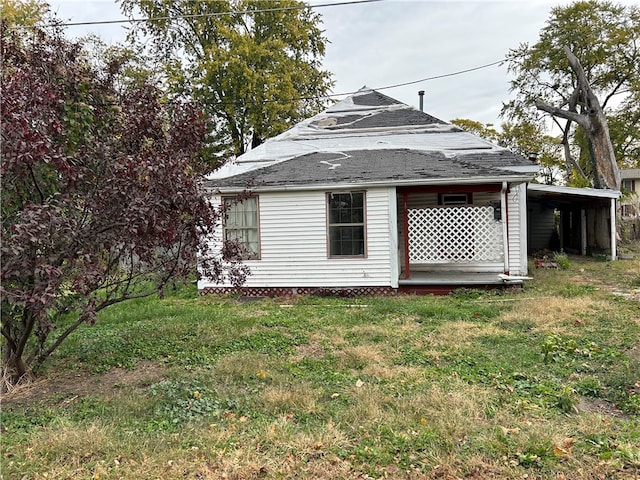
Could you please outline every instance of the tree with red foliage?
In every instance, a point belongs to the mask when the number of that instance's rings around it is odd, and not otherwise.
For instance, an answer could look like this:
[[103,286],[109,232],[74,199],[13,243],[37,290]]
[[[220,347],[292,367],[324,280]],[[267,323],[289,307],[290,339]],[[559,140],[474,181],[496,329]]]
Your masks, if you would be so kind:
[[207,125],[200,108],[189,101],[160,102],[162,91],[145,81],[123,82],[122,70],[127,58],[117,55],[99,67],[89,60],[81,43],[67,41],[58,29],[35,30],[29,35],[19,35],[4,24],[1,29],[1,140],[2,210],[1,247],[1,300],[4,378],[13,384],[36,370],[47,358],[78,326],[95,323],[97,312],[116,303],[161,292],[168,283],[192,274],[197,261],[199,271],[214,279],[228,278],[241,284],[247,272],[240,263],[221,260],[208,252],[205,240],[221,217],[202,195],[200,181],[208,166],[198,161]]

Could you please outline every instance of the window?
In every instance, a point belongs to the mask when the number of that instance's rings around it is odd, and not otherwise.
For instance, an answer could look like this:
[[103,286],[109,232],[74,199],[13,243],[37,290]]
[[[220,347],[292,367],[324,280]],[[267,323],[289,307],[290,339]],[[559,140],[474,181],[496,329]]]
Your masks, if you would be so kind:
[[364,192],[348,192],[344,193],[327,193],[328,217],[329,257],[352,256],[365,257],[365,196]]
[[438,204],[444,206],[469,205],[471,205],[473,202],[471,193],[439,193],[438,196]]
[[241,249],[241,257],[245,259],[258,259],[260,255],[258,201],[257,197],[250,197],[238,202],[236,197],[224,197],[225,212],[224,229],[224,238],[225,242],[236,242]]
[[623,190],[627,192],[631,192],[635,191],[635,180],[631,179],[626,179],[622,181],[622,186]]

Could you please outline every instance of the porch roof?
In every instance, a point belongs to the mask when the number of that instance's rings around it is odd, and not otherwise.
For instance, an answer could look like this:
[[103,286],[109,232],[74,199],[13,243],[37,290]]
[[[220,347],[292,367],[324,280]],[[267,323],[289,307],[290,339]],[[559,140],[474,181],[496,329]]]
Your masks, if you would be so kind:
[[529,184],[527,187],[528,197],[538,201],[542,201],[558,207],[563,206],[572,206],[594,204],[609,204],[610,200],[620,198],[621,192],[617,190],[567,187],[537,184]]

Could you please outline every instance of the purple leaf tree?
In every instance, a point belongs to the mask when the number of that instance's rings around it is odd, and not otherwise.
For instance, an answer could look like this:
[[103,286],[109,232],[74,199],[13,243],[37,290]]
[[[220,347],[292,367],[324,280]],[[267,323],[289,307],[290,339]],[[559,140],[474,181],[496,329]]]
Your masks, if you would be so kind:
[[163,92],[147,81],[123,81],[124,56],[113,56],[98,66],[88,57],[81,43],[67,41],[58,29],[35,30],[25,37],[3,25],[1,33],[1,173],[2,177],[1,280],[1,301],[4,378],[13,383],[33,373],[75,328],[96,322],[96,313],[112,304],[161,292],[168,283],[200,272],[217,281],[226,277],[240,285],[248,272],[238,261],[226,261],[208,251],[205,239],[220,220],[220,213],[202,196],[201,179],[208,168],[199,156],[208,126],[200,108],[188,100],[163,101]]

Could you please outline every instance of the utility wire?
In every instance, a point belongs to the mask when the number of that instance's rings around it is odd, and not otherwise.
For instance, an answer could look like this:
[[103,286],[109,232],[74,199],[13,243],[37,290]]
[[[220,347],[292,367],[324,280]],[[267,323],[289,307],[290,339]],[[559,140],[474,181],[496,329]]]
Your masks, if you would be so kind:
[[[153,21],[209,17],[214,17],[237,14],[262,13],[280,11],[299,10],[309,8],[317,8],[381,2],[386,0],[350,0],[341,2],[317,4],[313,5],[307,4],[288,7],[278,7],[266,9],[235,11],[205,13],[199,14],[129,19],[83,22],[57,23],[47,24],[43,27],[54,26],[60,26],[64,27],[77,26],[129,23],[139,23]],[[373,90],[386,90],[419,83],[463,74],[501,64],[505,60],[500,60],[471,68],[411,81],[373,88]],[[355,94],[357,91],[336,93],[318,96],[306,97],[300,97],[289,99],[276,99],[264,100],[264,103],[271,102],[288,102],[304,100],[309,100],[338,97]]]
[[382,90],[395,88],[414,84],[458,75],[482,69],[486,68],[503,63],[505,60],[500,60],[494,62],[471,68],[454,72],[425,78],[418,80],[407,82],[386,86],[375,88],[375,90]]
[[[504,59],[479,66],[435,76],[427,77],[422,79],[390,85],[379,87],[370,88],[376,91],[391,89],[414,84],[429,81],[458,75],[486,68],[500,64],[504,62]],[[262,100],[258,103],[288,103],[297,101],[326,99],[351,95],[358,93],[359,89],[354,91],[302,97],[283,99],[275,98]],[[215,104],[216,107],[222,107],[226,105],[232,105],[234,102],[226,102],[222,101]],[[249,99],[246,103],[257,104],[258,102]],[[106,103],[102,105],[116,105],[116,103]],[[167,103],[173,103],[171,100]]]
[[[371,90],[379,91],[391,89],[438,79],[450,77],[486,68],[500,64],[504,62],[504,60],[497,61],[466,69],[412,81],[379,87],[372,87]],[[254,100],[247,100],[247,103],[253,104],[262,103],[287,103],[306,100],[313,100],[326,99],[356,94],[360,90],[346,92],[302,97],[289,98],[287,99],[277,98],[265,99],[258,102]],[[222,101],[214,104],[219,107],[233,104],[233,102],[226,102]]]
[[43,27],[59,26],[64,27],[76,26],[99,25],[129,23],[139,23],[168,20],[213,17],[229,15],[257,13],[296,10],[300,10],[310,8],[318,8],[380,2],[386,0],[350,0],[341,2],[310,5],[312,4],[306,4],[288,7],[278,7],[265,9],[234,11],[216,12],[208,13],[184,15],[143,18],[139,18],[83,22],[53,23],[43,25]]
[[[381,91],[419,83],[454,76],[486,68],[500,64],[504,62],[504,60],[499,60],[479,66],[457,71],[412,81],[395,84],[379,87],[373,87],[372,90]],[[335,93],[318,96],[292,98],[290,99],[268,99],[263,101],[262,103],[276,102],[280,103],[280,102],[284,103],[303,100],[313,100],[323,98],[329,98],[338,97],[355,94],[359,91],[349,91],[351,92]]]

